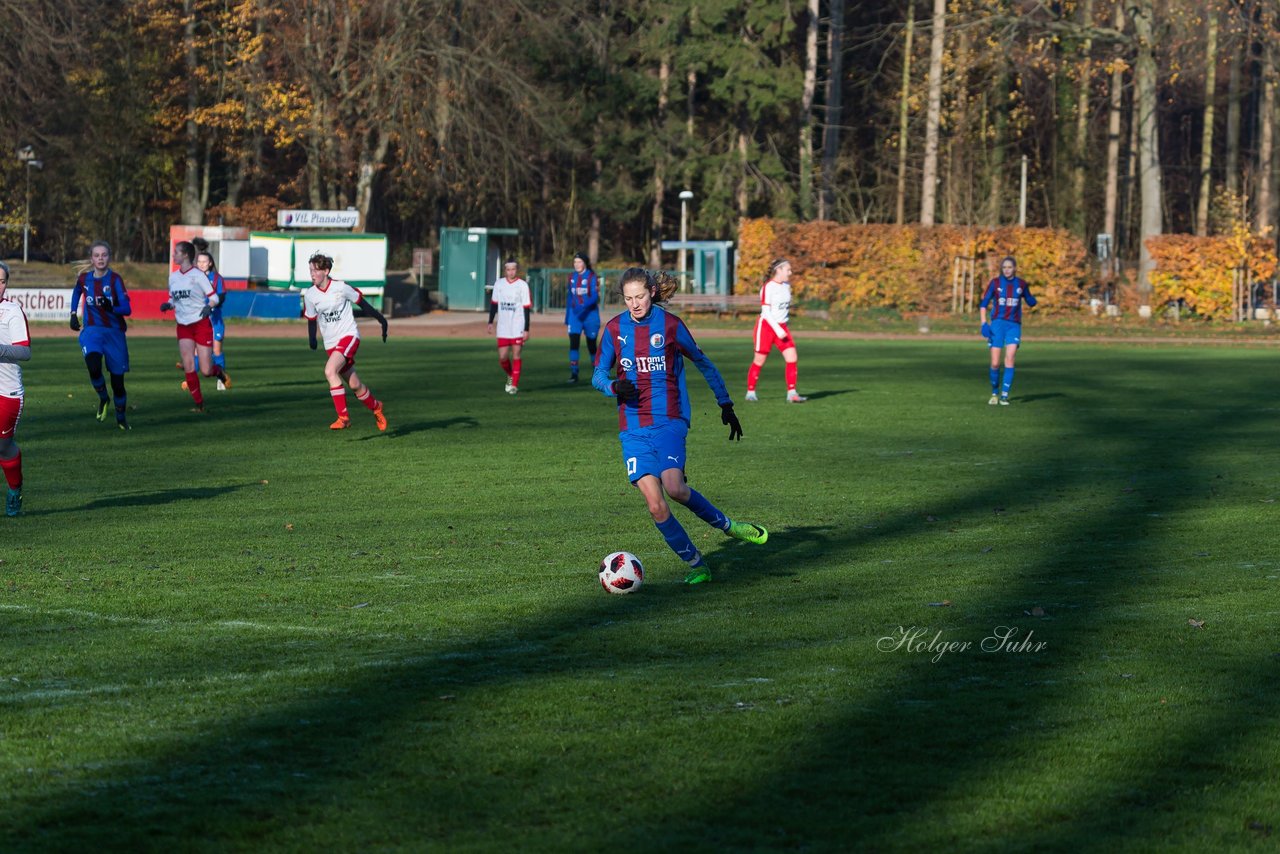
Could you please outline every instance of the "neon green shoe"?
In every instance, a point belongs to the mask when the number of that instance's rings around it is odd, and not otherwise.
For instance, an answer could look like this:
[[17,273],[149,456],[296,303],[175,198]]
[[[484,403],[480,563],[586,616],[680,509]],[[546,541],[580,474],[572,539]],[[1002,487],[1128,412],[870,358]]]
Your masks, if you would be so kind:
[[711,571],[709,566],[705,562],[701,565],[693,568],[685,577],[684,583],[692,585],[711,581]]
[[96,414],[96,420],[103,422],[110,406],[110,402],[109,398],[104,400],[100,400]]
[[761,526],[752,523],[738,522],[731,522],[727,531],[728,535],[736,539],[758,544],[764,544],[768,538],[768,531]]

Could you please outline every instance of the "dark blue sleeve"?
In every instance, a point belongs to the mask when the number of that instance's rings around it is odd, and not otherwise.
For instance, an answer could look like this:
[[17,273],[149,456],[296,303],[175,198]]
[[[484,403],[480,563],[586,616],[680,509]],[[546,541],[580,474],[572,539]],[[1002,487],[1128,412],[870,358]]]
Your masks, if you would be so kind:
[[84,293],[84,278],[83,275],[76,280],[73,290],[70,313],[73,314],[77,313],[81,299]]
[[565,324],[569,325],[571,321],[571,316],[573,299],[574,275],[572,272],[568,278],[566,288]]
[[117,275],[115,281],[113,290],[115,295],[115,302],[112,309],[115,314],[122,316],[129,316],[131,313],[131,303],[123,278]]
[[1032,294],[1027,283],[1023,280],[1023,297],[1027,304],[1034,307],[1037,303],[1036,299]]
[[702,352],[685,324],[681,320],[677,326],[677,342],[683,355],[691,361],[703,375],[714,395],[719,405],[731,404],[732,402],[723,379],[712,361]]
[[608,397],[614,397],[613,383],[609,375],[616,359],[616,354],[614,337],[607,327],[602,335],[592,376],[592,386]]
[[583,310],[593,310],[597,308],[599,301],[599,287],[598,278],[594,271],[588,270],[588,293],[586,299],[586,304]]

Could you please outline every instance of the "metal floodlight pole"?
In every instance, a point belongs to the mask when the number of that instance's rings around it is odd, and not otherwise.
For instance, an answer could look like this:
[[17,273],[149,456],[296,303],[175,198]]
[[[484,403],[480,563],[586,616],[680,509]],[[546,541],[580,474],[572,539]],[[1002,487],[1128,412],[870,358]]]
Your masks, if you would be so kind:
[[687,254],[684,245],[688,239],[688,231],[687,227],[688,217],[688,202],[694,198],[692,191],[684,190],[678,195],[681,202],[681,230],[680,237],[682,246],[679,251],[679,269],[681,286],[682,290],[686,287],[687,266]]

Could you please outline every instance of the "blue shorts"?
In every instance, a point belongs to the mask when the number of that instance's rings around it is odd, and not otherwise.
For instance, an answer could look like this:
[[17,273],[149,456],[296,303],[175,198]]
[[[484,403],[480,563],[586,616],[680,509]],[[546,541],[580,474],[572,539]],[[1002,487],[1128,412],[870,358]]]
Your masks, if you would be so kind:
[[222,341],[225,336],[225,326],[220,311],[214,311],[210,317],[214,341]]
[[643,476],[650,475],[660,478],[663,471],[670,469],[684,469],[686,460],[685,451],[688,424],[680,420],[670,420],[659,424],[634,429],[620,433],[622,455],[628,478],[633,484]]
[[601,324],[599,313],[596,311],[592,311],[581,317],[570,314],[568,322],[568,333],[573,334],[579,334],[584,332],[593,339],[598,337]]
[[129,358],[125,333],[120,330],[101,327],[84,327],[79,334],[79,341],[84,357],[96,352],[103,356],[110,374],[123,374],[129,372]]
[[992,333],[990,348],[1001,348],[1020,345],[1021,324],[1016,322],[1003,320],[993,320],[991,324]]

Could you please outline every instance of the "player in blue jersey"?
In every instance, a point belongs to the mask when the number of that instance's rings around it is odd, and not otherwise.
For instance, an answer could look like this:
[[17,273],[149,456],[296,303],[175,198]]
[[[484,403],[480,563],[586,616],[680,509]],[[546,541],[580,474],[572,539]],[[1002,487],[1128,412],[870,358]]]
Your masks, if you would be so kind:
[[569,277],[567,291],[565,320],[569,339],[570,384],[577,384],[579,375],[579,344],[582,333],[586,332],[588,352],[593,361],[597,351],[597,341],[600,329],[599,302],[599,281],[586,255],[578,252],[573,259],[574,272]]
[[593,376],[593,386],[607,396],[617,398],[622,456],[628,477],[644,496],[655,525],[673,551],[691,567],[684,580],[691,585],[711,580],[711,569],[670,509],[667,496],[685,506],[706,523],[735,538],[762,545],[769,535],[761,525],[732,521],[687,483],[685,450],[691,410],[684,372],[684,359],[690,360],[704,376],[722,410],[721,423],[730,427],[729,440],[741,439],[742,429],[722,377],[710,359],[701,351],[683,321],[660,306],[678,289],[678,279],[632,267],[624,273],[618,284],[627,310],[606,323]]
[[[1037,303],[1026,282],[1016,275],[1016,262],[1011,256],[1002,259],[1000,275],[990,281],[979,303],[981,325],[980,332],[989,341],[991,395],[988,404],[1009,405],[1009,395],[1015,372],[1015,356],[1021,340],[1022,301],[1033,308]],[[1001,352],[1005,355],[1003,378],[999,374]],[[989,323],[987,310],[990,304],[992,311]]]
[[[96,415],[97,421],[104,421],[111,403],[103,373],[103,365],[105,361],[115,402],[115,419],[119,430],[129,430],[126,414],[127,400],[124,376],[129,370],[129,358],[126,337],[127,322],[125,318],[132,313],[129,296],[122,277],[110,268],[111,248],[105,241],[97,241],[90,248],[90,269],[80,274],[73,289],[71,305],[70,328],[79,332],[79,342],[92,385],[98,396]],[[79,309],[82,299],[84,306],[82,323]]]
[[221,374],[216,385],[218,391],[224,391],[230,388],[230,379],[225,369],[225,358],[223,354],[223,341],[225,337],[225,326],[222,313],[226,297],[226,287],[224,279],[217,270],[213,256],[207,248],[207,242],[197,238],[192,241],[197,248],[196,267],[207,276],[218,298],[218,304],[211,309],[210,320],[213,333],[212,358],[216,373]]

